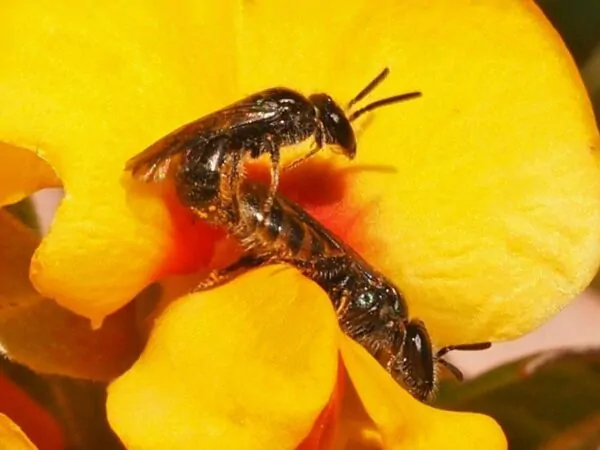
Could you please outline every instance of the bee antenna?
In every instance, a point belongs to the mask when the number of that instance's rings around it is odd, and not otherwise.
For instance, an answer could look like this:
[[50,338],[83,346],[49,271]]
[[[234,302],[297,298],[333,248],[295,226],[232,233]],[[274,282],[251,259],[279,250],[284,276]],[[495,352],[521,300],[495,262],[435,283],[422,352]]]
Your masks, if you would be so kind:
[[454,350],[463,351],[475,351],[484,350],[490,348],[492,344],[489,342],[482,342],[478,343],[466,344],[456,345],[452,345],[441,348],[436,354],[436,358],[441,358],[449,352]]
[[449,372],[459,381],[463,381],[463,373],[454,365],[446,360],[442,359],[437,359],[438,362],[448,369]]
[[467,344],[457,345],[452,345],[444,347],[437,351],[435,358],[438,362],[447,368],[458,381],[463,381],[463,375],[461,371],[454,365],[443,358],[448,352],[456,350],[463,351],[476,351],[483,350],[487,349],[491,347],[491,342],[482,342],[480,343]]
[[351,122],[355,120],[359,117],[366,113],[381,107],[383,106],[408,100],[422,96],[422,92],[411,92],[409,93],[403,94],[387,98],[373,102],[362,108],[352,113],[348,116],[348,120]]
[[378,75],[362,90],[348,103],[347,110],[351,110],[352,106],[361,100],[367,95],[388,76],[389,72],[389,68],[386,67],[382,72]]

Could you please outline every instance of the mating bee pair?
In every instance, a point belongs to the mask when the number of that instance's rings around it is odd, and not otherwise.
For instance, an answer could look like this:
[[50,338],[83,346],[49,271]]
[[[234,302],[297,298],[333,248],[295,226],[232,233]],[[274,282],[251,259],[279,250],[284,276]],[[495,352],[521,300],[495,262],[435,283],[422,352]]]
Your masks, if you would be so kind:
[[[345,333],[365,347],[393,377],[418,399],[426,400],[431,397],[436,385],[436,364],[441,363],[461,379],[460,371],[442,358],[450,349],[477,350],[490,347],[489,343],[445,347],[435,353],[424,323],[410,318],[406,301],[397,287],[353,250],[299,206],[277,193],[280,171],[280,150],[313,137],[314,147],[289,167],[295,166],[328,145],[339,147],[345,156],[352,160],[356,152],[356,140],[352,122],[364,114],[381,107],[420,96],[418,91],[379,100],[352,112],[352,108],[386,78],[390,70],[386,68],[353,99],[344,111],[329,95],[322,93],[305,96],[291,89],[275,88],[260,92],[175,130],[129,161],[126,168],[136,177],[145,181],[161,182],[173,171],[176,189],[181,202],[205,220],[224,228],[242,243],[245,255],[230,267],[216,273],[202,284],[201,288],[209,288],[228,279],[241,271],[271,263],[286,263],[296,268],[326,291],[336,310],[340,325]],[[242,179],[243,165],[247,158],[256,158],[267,153],[271,161],[271,182],[269,186]]]

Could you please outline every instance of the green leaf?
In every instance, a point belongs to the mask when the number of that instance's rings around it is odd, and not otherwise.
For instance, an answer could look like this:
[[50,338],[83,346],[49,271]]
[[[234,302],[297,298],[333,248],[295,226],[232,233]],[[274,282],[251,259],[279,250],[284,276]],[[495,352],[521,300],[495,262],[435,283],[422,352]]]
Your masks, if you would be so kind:
[[600,292],[600,273],[597,273],[589,286],[597,292]]
[[600,42],[594,50],[591,55],[581,69],[581,74],[584,81],[592,102],[597,121],[600,125]]
[[[584,352],[564,351],[546,352],[520,360],[493,370],[475,379],[460,384],[448,381],[441,384],[436,406],[456,410],[480,412],[494,417],[503,428],[507,436],[511,450],[528,450],[540,448],[566,436],[579,428],[586,429],[583,424],[600,416],[600,350],[592,350]],[[562,449],[583,449],[588,447],[566,447]],[[594,433],[588,433],[589,439],[594,440]]]
[[35,373],[25,367],[4,358],[0,358],[0,372],[20,387],[35,401],[52,415],[61,426],[69,449],[108,450],[124,450],[123,446],[108,425],[105,411],[106,385],[83,380],[79,380],[56,376],[52,376]]
[[590,418],[581,422],[561,433],[541,448],[541,450],[596,450],[600,448],[600,413]]
[[39,235],[40,230],[40,226],[35,206],[31,198],[27,198],[15,204],[5,206],[4,208],[10,213],[16,217],[24,224],[29,228],[33,230]]
[[589,57],[594,49],[600,42],[600,2],[587,0],[537,0],[536,2],[559,33],[572,54],[577,64],[581,67]]

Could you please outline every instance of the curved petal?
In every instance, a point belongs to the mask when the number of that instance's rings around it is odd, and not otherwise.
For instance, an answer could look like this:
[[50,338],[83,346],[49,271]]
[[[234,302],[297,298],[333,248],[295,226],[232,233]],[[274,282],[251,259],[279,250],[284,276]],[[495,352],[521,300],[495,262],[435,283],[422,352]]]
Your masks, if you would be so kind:
[[384,449],[382,435],[373,420],[368,414],[361,400],[356,393],[356,389],[344,366],[344,371],[346,378],[344,381],[346,387],[343,398],[341,402],[341,413],[339,419],[338,428],[339,432],[336,438],[336,444],[333,448],[336,450],[380,450]]
[[408,450],[474,448],[485,450],[505,450],[507,446],[506,439],[500,427],[492,418],[478,414],[453,412],[436,409],[419,402],[398,386],[393,380],[362,347],[349,339],[344,339],[341,344],[342,357],[358,398],[364,409],[379,431],[383,447],[387,450],[399,449]]
[[234,448],[239,449],[296,448],[310,432],[316,419],[330,399],[335,384],[338,359],[338,326],[330,303],[319,288],[288,268],[276,266],[253,271],[221,287],[179,299],[170,305],[158,319],[145,351],[133,368],[110,386],[107,407],[110,424],[127,447],[148,449],[159,448],[186,449],[190,447],[208,449]]
[[89,321],[61,307],[51,300],[38,295],[29,280],[29,261],[40,240],[35,234],[5,211],[0,210],[0,354],[35,371],[48,374],[107,381],[120,374],[131,365],[141,350],[141,341],[134,326],[136,317],[133,305],[110,316],[99,330],[92,330]]
[[6,416],[0,413],[0,442],[2,442],[3,448],[10,450],[36,450],[37,448],[28,438],[19,427]]
[[0,181],[0,205],[6,205],[18,202],[34,192],[43,188],[60,186],[60,181],[50,166],[33,152],[28,150],[5,144],[0,141]]
[[340,419],[342,412],[344,393],[346,386],[346,373],[340,355],[338,364],[337,379],[328,403],[323,409],[315,421],[310,432],[296,448],[296,450],[327,450],[336,448],[337,440],[340,430]]
[[[372,95],[372,100],[412,90],[422,90],[423,98],[377,110],[367,120],[357,122],[359,130],[357,159],[347,166],[321,153],[322,162],[306,163],[284,179],[284,190],[296,198],[398,284],[407,297],[413,314],[422,317],[430,327],[435,341],[441,345],[513,338],[531,330],[554,314],[587,285],[598,267],[600,255],[600,176],[593,152],[600,144],[592,111],[576,68],[556,32],[531,1],[512,0],[433,2],[382,0],[374,8],[370,2],[329,2],[327,14],[318,0],[290,4],[273,1],[253,2],[247,6],[241,72],[247,92],[276,83],[287,83],[306,92],[323,89],[344,103],[384,67],[389,65],[391,73]],[[264,54],[279,65],[254,63]]]
[[[50,233],[36,253],[31,275],[38,290],[69,308],[98,322],[107,314],[117,309],[153,280],[168,272],[185,270],[210,258],[210,248],[189,223],[174,223],[164,204],[155,197],[126,194],[127,180],[123,180],[123,167],[127,159],[173,128],[217,107],[233,88],[233,58],[223,57],[232,53],[235,36],[223,27],[234,15],[236,2],[179,2],[176,9],[170,2],[132,2],[102,6],[102,14],[89,14],[99,6],[93,2],[43,2],[0,6],[0,104],[0,142],[36,152],[52,166],[65,186],[66,197],[59,209]],[[214,70],[214,61],[219,61],[219,70]],[[14,195],[23,189],[17,184]],[[215,34],[220,45],[213,45]]]

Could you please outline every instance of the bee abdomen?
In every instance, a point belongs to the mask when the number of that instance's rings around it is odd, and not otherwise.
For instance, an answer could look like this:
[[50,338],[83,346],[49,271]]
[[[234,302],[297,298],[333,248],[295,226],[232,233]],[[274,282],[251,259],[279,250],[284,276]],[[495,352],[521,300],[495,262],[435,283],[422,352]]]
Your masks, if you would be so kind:
[[279,201],[274,201],[267,216],[264,219],[264,224],[265,230],[269,238],[273,241],[275,241],[284,235],[286,231],[285,222],[285,214],[281,204]]
[[295,258],[308,257],[312,244],[313,234],[307,226],[287,204],[281,197],[275,197],[268,213],[264,213],[264,206],[268,193],[264,187],[254,183],[246,183],[240,194],[239,204],[240,208],[239,222],[235,228],[234,233],[238,238],[243,240],[247,249],[259,247],[266,251],[274,252],[281,258]]

